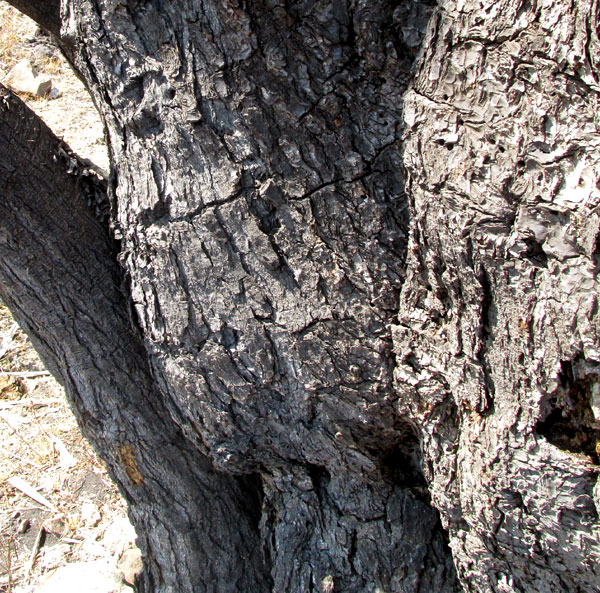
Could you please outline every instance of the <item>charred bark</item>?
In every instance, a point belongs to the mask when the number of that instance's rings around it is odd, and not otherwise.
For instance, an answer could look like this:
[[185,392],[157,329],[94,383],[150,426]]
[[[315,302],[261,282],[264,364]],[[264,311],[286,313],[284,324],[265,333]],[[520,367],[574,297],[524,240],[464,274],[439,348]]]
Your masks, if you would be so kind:
[[[149,398],[156,415],[129,428],[130,441],[86,430],[117,473],[134,458],[133,486],[124,486],[149,564],[148,590],[276,590],[411,591],[460,589],[438,515],[429,505],[415,428],[393,412],[391,321],[402,282],[408,219],[400,172],[398,104],[410,78],[410,69],[430,8],[425,4],[397,8],[394,22],[386,23],[388,5],[354,13],[345,5],[313,14],[309,7],[271,9],[260,4],[229,19],[226,7],[192,5],[71,5],[61,34],[105,116],[114,166],[112,178],[113,229],[122,242],[121,251],[146,352],[126,325],[122,304],[116,329],[104,332],[108,337],[125,333],[141,360],[125,358],[115,344],[124,372],[131,367],[141,374],[137,390],[122,389],[107,399],[109,408],[132,410]],[[183,463],[170,465],[168,478],[149,460],[159,446],[147,443],[146,431],[180,442],[181,452],[165,448],[164,460],[179,454]],[[135,504],[139,486],[182,500],[175,513],[156,493],[155,504]],[[46,335],[64,330],[78,310],[57,307]],[[218,580],[197,568],[205,562],[230,578],[235,566],[245,579]],[[93,375],[98,362],[86,362],[84,377],[99,393],[110,388]],[[24,325],[36,334],[39,311],[28,304]],[[196,539],[205,532],[220,542],[213,556]],[[11,284],[7,300],[13,308],[25,300]],[[401,40],[400,22],[409,14],[408,45]],[[122,421],[117,412],[101,424],[106,432]],[[102,308],[92,312],[80,305],[88,321],[107,315]],[[169,570],[165,560],[176,545],[177,566]],[[105,352],[99,356],[108,377],[114,374]],[[190,466],[202,474],[189,491]],[[75,362],[66,356],[54,366],[70,369]],[[213,28],[225,27],[222,40],[215,38]],[[83,398],[66,382],[75,403]],[[246,497],[242,511],[237,507],[242,490]],[[219,510],[223,504],[231,511],[227,520]],[[112,35],[127,36],[114,46]],[[177,547],[178,533],[189,539]],[[87,244],[89,257],[98,248]],[[222,473],[210,474],[212,464]]]
[[[119,460],[139,459],[133,488],[121,477],[148,559],[147,590],[414,591],[597,591],[599,584],[595,438],[598,428],[598,263],[597,6],[589,0],[572,3],[460,2],[344,2],[129,1],[63,2],[61,36],[105,119],[112,158],[111,219],[127,281],[123,283],[113,255],[101,259],[121,304],[108,336],[133,344],[131,358],[114,346],[123,375],[133,366],[142,389],[118,391],[96,380],[96,368],[110,369],[115,360],[84,364],[83,380],[114,392],[104,428],[124,422],[135,438],[123,444],[111,433],[98,438],[119,482]],[[152,457],[165,435],[180,456],[166,479]],[[52,326],[63,332],[77,310],[54,308]],[[167,559],[179,531],[189,534],[170,569]],[[201,543],[205,520],[218,535],[218,546]],[[205,580],[195,569],[207,561],[222,578]],[[175,513],[155,491],[179,498]],[[442,523],[448,535],[462,585],[457,582]],[[127,325],[127,305],[133,307],[136,330]],[[146,492],[150,502],[136,503],[135,492]],[[169,464],[175,450],[166,448],[162,463]],[[70,355],[57,360],[60,368],[69,368]],[[226,580],[236,569],[246,580]],[[72,387],[74,401],[86,399]]]
[[393,356],[390,330],[404,274],[408,221],[400,161],[400,110],[413,60],[430,11],[428,4],[378,5],[269,6],[258,3],[240,7],[192,2],[119,6],[72,4],[69,22],[78,23],[77,30],[61,32],[79,56],[78,67],[88,81],[105,118],[113,154],[117,232],[122,236],[122,260],[131,280],[131,293],[153,374],[174,419],[191,443],[228,474],[256,476],[263,498],[257,519],[275,590],[406,591],[459,589],[437,513],[427,501],[415,428],[394,412]]

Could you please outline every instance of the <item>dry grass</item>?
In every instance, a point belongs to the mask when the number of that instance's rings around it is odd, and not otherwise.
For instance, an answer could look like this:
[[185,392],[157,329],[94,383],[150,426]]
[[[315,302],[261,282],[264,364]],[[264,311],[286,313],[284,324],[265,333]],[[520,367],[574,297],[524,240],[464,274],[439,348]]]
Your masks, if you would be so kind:
[[34,37],[37,27],[32,21],[24,18],[20,13],[5,2],[0,2],[0,66],[3,76],[13,66],[22,59],[26,58],[33,59],[33,49],[28,47],[27,40]]
[[53,89],[59,90],[59,97],[54,99],[20,95],[30,108],[45,121],[57,136],[62,137],[79,156],[89,159],[103,170],[108,171],[108,158],[102,124],[87,91],[59,53],[42,37],[36,36],[37,25],[5,2],[0,0],[0,81],[4,80],[11,67],[24,58],[28,58],[37,71],[52,80]]
[[61,74],[63,70],[64,66],[63,61],[57,56],[50,55],[43,57],[38,60],[38,68],[46,73],[50,75],[54,75]]

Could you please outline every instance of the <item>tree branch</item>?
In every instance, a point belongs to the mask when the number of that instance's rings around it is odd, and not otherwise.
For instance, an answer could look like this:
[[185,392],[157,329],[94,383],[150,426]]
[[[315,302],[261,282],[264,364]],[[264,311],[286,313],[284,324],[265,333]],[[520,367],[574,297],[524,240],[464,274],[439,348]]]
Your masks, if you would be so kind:
[[[130,502],[130,516],[139,529],[147,566],[142,590],[231,590],[230,582],[239,582],[239,591],[267,591],[269,578],[261,557],[255,509],[248,502],[248,482],[215,471],[209,459],[184,439],[178,426],[171,419],[149,369],[143,343],[129,321],[127,300],[121,289],[123,281],[116,259],[113,242],[87,202],[104,193],[104,183],[74,167],[67,147],[17,98],[0,85],[0,295],[30,337],[46,364],[62,383],[84,433],[107,463],[110,474]],[[167,552],[161,547],[164,537],[181,543]],[[169,520],[164,522],[164,509],[169,509]]]

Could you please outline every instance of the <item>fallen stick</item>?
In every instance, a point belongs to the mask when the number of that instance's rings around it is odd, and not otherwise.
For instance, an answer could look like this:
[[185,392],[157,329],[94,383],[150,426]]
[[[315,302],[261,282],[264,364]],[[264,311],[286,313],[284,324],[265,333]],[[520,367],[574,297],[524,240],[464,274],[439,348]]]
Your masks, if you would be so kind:
[[15,427],[7,416],[7,413],[0,413],[0,420],[6,423],[14,434],[21,439],[26,446],[37,455],[40,460],[44,460],[44,455],[38,451],[32,446],[27,438],[21,434],[19,430]]
[[60,540],[68,544],[81,544],[85,543],[85,540],[81,539],[77,539],[65,537]]
[[6,353],[12,348],[13,338],[19,328],[18,323],[14,323],[10,329],[4,337],[0,346],[0,359],[3,358]]
[[4,376],[20,378],[31,378],[45,376],[49,376],[51,375],[49,371],[1,371],[0,376]]
[[55,506],[34,488],[25,482],[24,480],[17,476],[6,479],[8,483],[19,490],[32,499],[54,512],[59,512],[58,508]]
[[7,543],[7,564],[8,586],[8,592],[11,593],[13,590],[13,582],[12,559],[12,552],[15,546],[13,536],[10,536]]
[[40,528],[33,547],[27,566],[25,573],[25,578],[29,577],[35,563],[36,557],[44,541],[46,532],[42,524]]
[[34,400],[28,397],[20,400],[12,401],[0,401],[0,410],[4,409],[8,409],[17,406],[28,406],[34,408],[48,407],[54,404],[64,404],[65,402],[64,398],[50,398],[42,400]]

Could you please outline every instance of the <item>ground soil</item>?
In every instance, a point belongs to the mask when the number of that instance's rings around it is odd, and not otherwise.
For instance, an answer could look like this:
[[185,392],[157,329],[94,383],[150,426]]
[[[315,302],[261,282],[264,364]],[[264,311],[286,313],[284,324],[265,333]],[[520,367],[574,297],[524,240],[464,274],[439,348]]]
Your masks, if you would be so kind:
[[[61,388],[45,369],[24,333],[18,328],[7,309],[0,304],[0,440],[3,445],[0,455],[0,593],[37,591],[53,571],[66,563],[105,559],[115,564],[125,548],[131,546],[134,535],[126,517],[126,505],[107,475],[105,469],[78,430]],[[38,30],[37,25],[0,0],[0,82],[18,61],[28,58],[39,73],[52,79],[54,98],[21,96],[72,149],[104,170],[109,167],[101,122],[85,89],[47,37]]]

